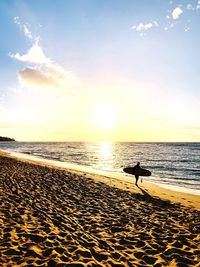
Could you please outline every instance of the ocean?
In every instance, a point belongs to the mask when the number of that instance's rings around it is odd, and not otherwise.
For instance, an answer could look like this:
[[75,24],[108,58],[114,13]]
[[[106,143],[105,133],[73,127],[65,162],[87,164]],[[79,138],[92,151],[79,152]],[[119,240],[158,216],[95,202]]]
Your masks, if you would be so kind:
[[73,164],[80,167],[81,166],[87,167],[92,170],[98,170],[108,174],[129,176],[123,172],[123,168],[127,166],[133,166],[139,161],[142,168],[146,168],[152,172],[152,176],[143,178],[149,181],[156,183],[162,186],[170,188],[179,191],[192,193],[200,195],[200,143],[146,143],[124,142],[115,142],[117,143],[105,142],[94,143],[86,142],[0,142],[0,150],[12,153],[19,153],[24,156],[42,159]]

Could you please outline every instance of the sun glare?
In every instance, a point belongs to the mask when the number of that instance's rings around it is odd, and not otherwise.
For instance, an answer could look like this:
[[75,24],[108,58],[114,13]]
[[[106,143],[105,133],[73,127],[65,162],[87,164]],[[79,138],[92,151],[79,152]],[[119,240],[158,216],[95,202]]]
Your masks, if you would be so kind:
[[107,105],[98,105],[95,112],[95,121],[97,125],[97,127],[103,130],[110,130],[114,128],[116,124],[116,114],[114,110],[111,106]]

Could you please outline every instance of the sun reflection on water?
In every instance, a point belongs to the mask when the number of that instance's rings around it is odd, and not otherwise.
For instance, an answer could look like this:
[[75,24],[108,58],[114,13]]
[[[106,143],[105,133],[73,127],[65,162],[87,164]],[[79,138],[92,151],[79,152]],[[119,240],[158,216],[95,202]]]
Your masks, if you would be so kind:
[[85,145],[87,152],[88,160],[90,163],[90,165],[96,169],[107,171],[113,169],[114,161],[115,157],[114,156],[114,144],[116,143],[108,142],[99,142],[97,143],[89,143],[85,144]]
[[102,166],[104,170],[109,169],[112,167],[113,163],[113,143],[111,142],[102,142],[98,144],[98,163],[97,161],[98,166],[102,168]]
[[87,145],[87,149],[89,153],[90,152],[89,154],[95,154],[95,158],[93,158],[94,166],[95,168],[104,170],[108,170],[112,168],[113,164],[113,143],[111,142],[101,142],[97,143],[91,143]]
[[109,160],[111,157],[112,159],[112,147],[113,149],[112,144],[113,146],[112,142],[102,142],[100,143],[99,144],[99,149],[98,154],[99,152],[99,157],[100,159]]

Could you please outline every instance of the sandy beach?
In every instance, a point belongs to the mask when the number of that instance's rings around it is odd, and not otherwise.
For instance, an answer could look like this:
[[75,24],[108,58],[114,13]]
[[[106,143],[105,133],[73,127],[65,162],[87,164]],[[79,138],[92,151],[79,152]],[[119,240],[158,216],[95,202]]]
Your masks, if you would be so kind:
[[132,183],[98,175],[76,171],[60,169],[40,163],[30,162],[11,157],[1,152],[0,160],[0,266],[99,266],[111,266],[115,267],[130,266],[156,266],[176,266],[180,267],[191,266],[200,266],[200,197],[171,191],[146,182],[142,183],[137,187]]

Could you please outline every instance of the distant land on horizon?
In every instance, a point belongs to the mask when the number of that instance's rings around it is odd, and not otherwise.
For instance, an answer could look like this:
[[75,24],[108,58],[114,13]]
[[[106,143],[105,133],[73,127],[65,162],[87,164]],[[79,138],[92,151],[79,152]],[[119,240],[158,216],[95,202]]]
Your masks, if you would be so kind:
[[3,141],[15,141],[15,139],[14,138],[4,137],[0,136],[0,142]]

